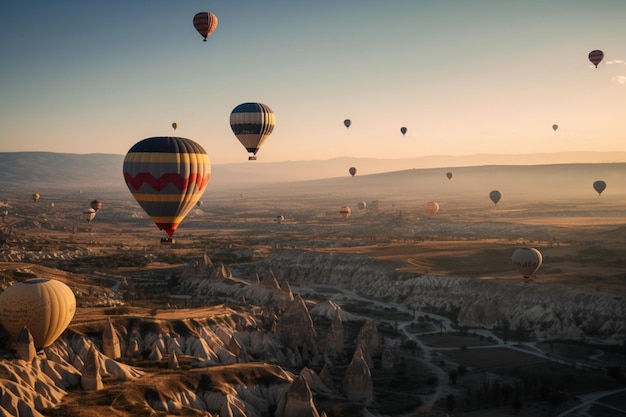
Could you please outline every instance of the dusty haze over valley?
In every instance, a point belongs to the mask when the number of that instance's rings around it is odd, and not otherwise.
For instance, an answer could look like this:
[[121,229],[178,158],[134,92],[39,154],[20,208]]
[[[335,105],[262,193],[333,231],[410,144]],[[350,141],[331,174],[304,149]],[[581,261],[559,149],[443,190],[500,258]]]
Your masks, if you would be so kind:
[[[392,160],[341,158],[323,161],[215,165],[205,194],[175,232],[175,244],[159,243],[163,236],[123,184],[121,155],[33,153],[0,153],[0,288],[38,276],[66,282],[76,297],[77,311],[67,330],[52,345],[24,358],[28,340],[15,342],[0,328],[0,414],[11,416],[199,415],[222,416],[564,416],[625,414],[626,324],[625,280],[626,156],[621,154],[538,154],[531,156],[486,155]],[[528,246],[539,249],[544,263],[530,279],[524,280],[510,259],[515,249]],[[103,205],[89,224],[81,214],[95,198]],[[433,216],[424,211],[427,202],[437,202],[440,210]],[[599,179],[607,184],[600,196],[592,184]],[[498,189],[503,197],[495,205],[488,195]],[[344,204],[352,209],[346,220],[338,214]]]

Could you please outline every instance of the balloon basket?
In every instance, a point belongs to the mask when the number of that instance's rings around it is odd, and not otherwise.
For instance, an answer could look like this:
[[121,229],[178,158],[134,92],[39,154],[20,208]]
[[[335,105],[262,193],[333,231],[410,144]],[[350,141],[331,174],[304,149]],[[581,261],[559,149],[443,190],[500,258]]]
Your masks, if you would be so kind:
[[257,160],[257,157],[255,156],[249,156],[248,160],[252,161],[253,160]]
[[175,243],[175,239],[171,238],[172,237],[168,237],[166,238],[161,238],[160,243],[163,244],[173,244]]

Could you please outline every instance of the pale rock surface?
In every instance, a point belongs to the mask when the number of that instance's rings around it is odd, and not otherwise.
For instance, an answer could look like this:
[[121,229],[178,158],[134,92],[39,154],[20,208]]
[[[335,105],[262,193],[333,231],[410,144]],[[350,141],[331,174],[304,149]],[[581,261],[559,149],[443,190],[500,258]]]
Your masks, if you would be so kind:
[[89,352],[89,353],[85,362],[85,366],[82,371],[81,381],[81,385],[83,389],[87,391],[96,390],[100,390],[104,387],[101,376],[100,371],[100,363],[96,354],[96,350],[93,346]]

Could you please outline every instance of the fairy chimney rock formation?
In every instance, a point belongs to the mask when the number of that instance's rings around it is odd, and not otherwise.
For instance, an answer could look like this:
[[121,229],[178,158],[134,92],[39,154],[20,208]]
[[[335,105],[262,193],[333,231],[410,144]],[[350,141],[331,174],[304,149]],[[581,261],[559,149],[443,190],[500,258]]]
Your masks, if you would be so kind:
[[86,358],[85,365],[82,371],[81,381],[81,385],[84,390],[99,390],[103,388],[103,384],[102,379],[100,373],[100,363],[98,359],[95,347],[92,346],[89,351]]
[[319,417],[319,414],[313,402],[312,393],[310,388],[306,380],[301,373],[293,382],[287,392],[287,397],[284,410],[281,417]]
[[30,362],[35,358],[36,354],[36,350],[34,344],[34,340],[31,333],[26,327],[22,327],[18,336],[16,347],[16,354],[18,358],[28,362]]
[[280,340],[288,347],[292,349],[297,349],[305,345],[315,348],[316,334],[311,317],[304,301],[298,294],[280,317],[276,325],[276,332]]
[[373,382],[371,372],[364,357],[363,353],[360,347],[357,347],[351,362],[346,371],[343,382],[344,393],[348,399],[365,403],[366,404],[370,404],[373,399]]
[[265,289],[273,291],[280,291],[280,286],[272,270],[268,269],[267,273],[265,275],[261,280],[260,282],[260,286]]
[[329,368],[327,364],[325,364],[321,371],[320,370],[319,376],[321,380],[329,389],[333,390],[335,389],[334,384],[333,378]]
[[325,336],[325,346],[328,352],[334,354],[341,354],[344,350],[344,344],[345,332],[340,308],[339,310],[335,310],[335,314],[331,323],[331,325]]
[[120,340],[110,319],[110,317],[104,327],[102,337],[102,346],[104,355],[112,359],[119,359],[121,356],[121,349]]
[[168,362],[168,367],[171,369],[179,369],[180,367],[178,359],[178,355],[176,351],[174,351],[169,355]]
[[373,356],[375,356],[381,353],[381,340],[375,322],[370,320],[364,323],[360,330],[356,340],[356,345],[362,344],[367,347],[367,351]]

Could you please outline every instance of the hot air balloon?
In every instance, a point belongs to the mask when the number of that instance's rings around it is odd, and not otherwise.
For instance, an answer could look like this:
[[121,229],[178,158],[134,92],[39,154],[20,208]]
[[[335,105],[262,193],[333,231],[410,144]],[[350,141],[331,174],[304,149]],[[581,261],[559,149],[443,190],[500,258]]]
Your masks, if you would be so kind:
[[349,128],[351,124],[351,120],[349,119],[345,119],[344,122],[343,121],[345,127],[348,128]]
[[436,215],[439,209],[439,206],[437,202],[427,202],[425,206],[425,214],[432,217],[432,216]]
[[284,216],[280,215],[277,215],[275,221],[279,224],[281,224],[284,220]]
[[90,203],[90,207],[96,211],[97,211],[102,207],[102,203],[101,201],[96,199],[97,200],[92,200]]
[[83,218],[89,223],[93,220],[96,214],[96,211],[92,208],[88,208],[82,212]]
[[527,279],[531,276],[538,270],[542,263],[542,256],[540,252],[534,248],[525,247],[516,249],[512,256],[512,260],[513,264],[517,266],[520,272],[525,279]]
[[174,130],[176,130],[178,126],[176,122],[173,122],[171,125]]
[[346,206],[342,206],[339,212],[342,218],[345,219],[351,214],[351,210],[350,207]]
[[159,229],[163,230],[171,237],[187,214],[201,197],[210,179],[211,173],[210,159],[205,150],[197,143],[189,139],[177,137],[153,137],[142,140],[131,147],[124,159],[123,168],[123,175],[130,192],[144,210],[151,218]]
[[367,205],[366,202],[362,201],[357,204],[357,206],[359,210],[363,210],[365,209]]
[[489,197],[494,204],[495,206],[499,202],[502,196],[501,192],[497,190],[494,190],[490,192]]
[[405,135],[407,132],[407,128],[405,127],[401,127],[400,132],[401,130],[402,135]]
[[353,177],[354,177],[357,171],[358,170],[354,167],[350,167],[349,170],[350,175]]
[[40,199],[40,194],[36,193],[33,193],[32,196],[33,201],[36,202]]
[[599,196],[606,188],[606,184],[604,181],[600,180],[593,182],[593,187],[596,192],[598,192]]
[[247,159],[252,160],[256,160],[256,154],[270,135],[275,127],[275,116],[272,110],[266,104],[249,102],[236,106],[232,111],[230,117],[230,123],[232,131],[248,152],[254,154]]
[[448,172],[447,171],[446,176],[449,180],[451,179],[453,175],[452,172]]
[[553,124],[552,127],[555,132],[558,128],[558,125],[557,124]]
[[601,62],[604,56],[604,55],[603,51],[599,50],[594,50],[589,53],[588,57],[589,59],[595,66],[597,68],[599,63]]
[[216,15],[210,12],[199,12],[194,16],[193,20],[193,24],[195,28],[198,32],[204,38],[204,42],[206,42],[208,36],[209,36],[214,32],[218,25],[218,19]]
[[60,336],[70,323],[75,313],[76,307],[76,299],[71,289],[65,284],[56,280],[45,278],[34,278],[13,284],[0,295],[0,323],[13,340],[17,342],[19,334],[23,327],[27,328],[33,337],[35,348],[39,349],[49,346]]
[[56,203],[53,202],[49,203],[49,207],[52,208],[56,207],[55,206],[55,204]]

